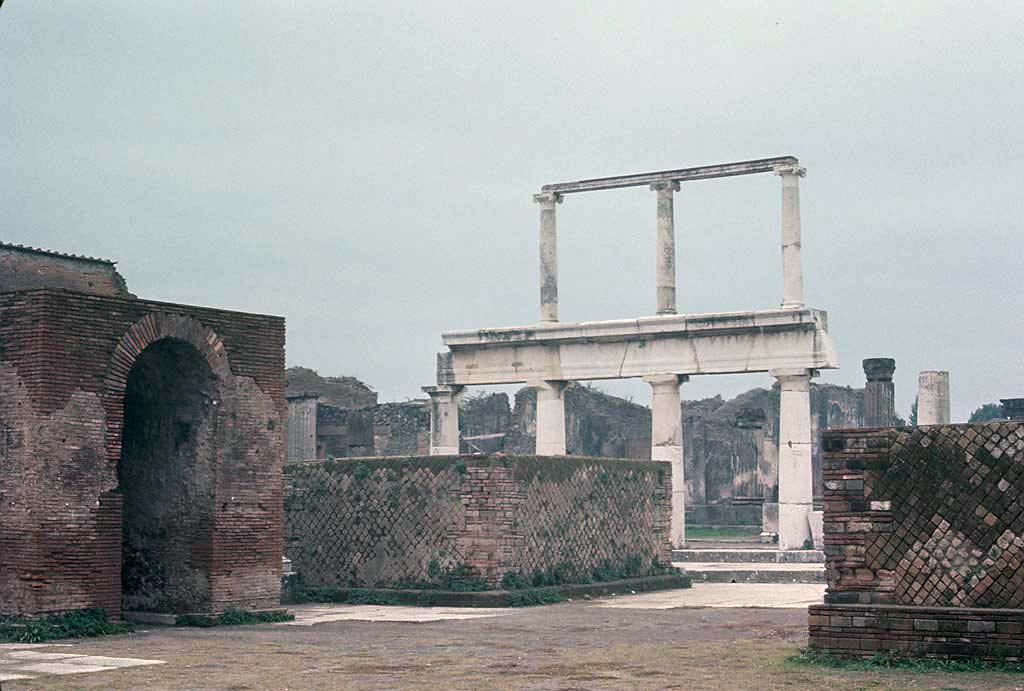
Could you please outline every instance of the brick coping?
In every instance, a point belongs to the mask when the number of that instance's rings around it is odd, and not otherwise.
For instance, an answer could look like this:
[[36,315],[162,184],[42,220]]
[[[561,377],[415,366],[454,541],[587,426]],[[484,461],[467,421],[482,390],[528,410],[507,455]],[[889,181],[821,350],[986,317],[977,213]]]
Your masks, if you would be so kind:
[[926,606],[882,604],[834,604],[826,603],[809,606],[809,613],[813,614],[821,610],[848,610],[854,612],[903,613],[907,612],[911,613],[930,614],[953,616],[975,616],[979,617],[996,616],[1017,617],[1024,620],[1024,609],[1004,608],[977,608]]
[[0,296],[26,296],[38,294],[47,295],[72,296],[91,301],[121,302],[127,305],[135,305],[140,304],[162,308],[171,308],[167,311],[181,310],[186,309],[207,312],[217,312],[247,317],[259,317],[284,322],[285,316],[243,310],[173,302],[143,298],[135,296],[101,295],[53,286],[28,288],[0,292]]

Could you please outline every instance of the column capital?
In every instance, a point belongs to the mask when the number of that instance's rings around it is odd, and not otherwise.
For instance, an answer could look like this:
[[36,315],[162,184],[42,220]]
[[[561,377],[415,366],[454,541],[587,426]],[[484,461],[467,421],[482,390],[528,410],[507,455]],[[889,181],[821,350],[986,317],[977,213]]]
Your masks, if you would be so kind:
[[807,390],[809,387],[810,379],[818,376],[819,371],[815,369],[795,368],[782,368],[769,371],[770,376],[774,377],[782,387],[788,390]]
[[434,386],[424,386],[420,389],[433,399],[455,398],[461,394],[464,388],[462,385],[438,385]]
[[670,181],[661,181],[650,184],[650,189],[657,192],[678,191],[680,190],[680,182],[676,180],[672,180]]
[[891,358],[869,358],[862,361],[862,365],[867,381],[891,381],[896,367],[895,359]]
[[533,195],[533,202],[552,207],[557,203],[562,203],[563,197],[561,194],[553,192],[543,192]]
[[775,167],[773,170],[775,174],[783,177],[787,176],[804,177],[806,176],[806,168],[801,167],[798,165],[781,165]]
[[657,374],[644,375],[641,379],[655,388],[668,385],[677,386],[688,381],[689,377],[688,375],[669,373],[661,373]]
[[566,380],[551,380],[535,379],[525,381],[526,388],[547,392],[560,393],[567,387],[570,382]]

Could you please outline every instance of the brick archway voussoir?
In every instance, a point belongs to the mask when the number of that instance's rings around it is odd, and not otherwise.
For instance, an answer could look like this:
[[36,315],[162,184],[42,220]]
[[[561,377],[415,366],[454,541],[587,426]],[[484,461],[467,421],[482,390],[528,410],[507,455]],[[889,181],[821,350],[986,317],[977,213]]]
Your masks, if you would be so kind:
[[186,342],[196,348],[217,377],[221,379],[231,374],[230,365],[223,341],[217,334],[197,320],[182,315],[162,313],[154,313],[144,317],[131,326],[124,334],[115,349],[110,361],[104,387],[106,394],[120,398],[123,394],[131,368],[139,356],[147,347],[160,340],[170,338]]

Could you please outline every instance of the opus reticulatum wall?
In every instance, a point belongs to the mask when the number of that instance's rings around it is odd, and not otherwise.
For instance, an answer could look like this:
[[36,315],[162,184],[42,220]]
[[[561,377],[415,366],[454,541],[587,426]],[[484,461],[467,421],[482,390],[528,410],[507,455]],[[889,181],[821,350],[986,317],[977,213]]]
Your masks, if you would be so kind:
[[824,436],[824,525],[828,586],[824,604],[810,607],[810,647],[837,655],[868,656],[884,652],[942,658],[1024,659],[1024,423],[1003,421],[983,424],[830,431]]
[[306,587],[423,587],[444,574],[458,573],[496,587],[510,574],[529,580],[535,575],[558,571],[571,582],[603,569],[627,576],[662,574],[670,562],[669,530],[671,492],[669,463],[574,457],[496,456],[427,456],[299,462],[285,466],[285,551]]

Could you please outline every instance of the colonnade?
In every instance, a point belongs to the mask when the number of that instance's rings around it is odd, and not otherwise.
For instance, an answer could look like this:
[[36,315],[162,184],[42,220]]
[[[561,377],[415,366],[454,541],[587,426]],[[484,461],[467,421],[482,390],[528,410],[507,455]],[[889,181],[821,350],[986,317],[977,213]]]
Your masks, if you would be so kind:
[[[779,471],[779,548],[800,549],[811,536],[809,516],[812,506],[811,431],[809,384],[817,370],[796,368],[769,371],[780,387]],[[685,545],[685,505],[686,489],[683,457],[683,431],[680,386],[688,380],[689,372],[653,372],[642,377],[652,388],[652,459],[672,463],[672,541],[675,546]],[[799,180],[806,172],[790,159],[786,163],[767,168],[751,166],[740,172],[774,172],[782,178],[781,245],[783,279],[781,309],[804,309],[799,194]],[[655,290],[656,315],[670,316],[677,313],[674,195],[680,190],[679,180],[668,178],[651,181],[650,188],[656,195]],[[563,201],[562,192],[546,189],[533,197],[540,208],[540,327],[559,323],[558,304],[557,205]],[[544,379],[525,383],[537,392],[536,452],[540,455],[565,455],[566,449],[564,391],[569,381]],[[458,453],[458,399],[463,387],[454,385],[424,387],[431,400],[431,454]],[[567,192],[635,185],[652,176],[628,176],[618,181],[611,179],[581,182]]]

